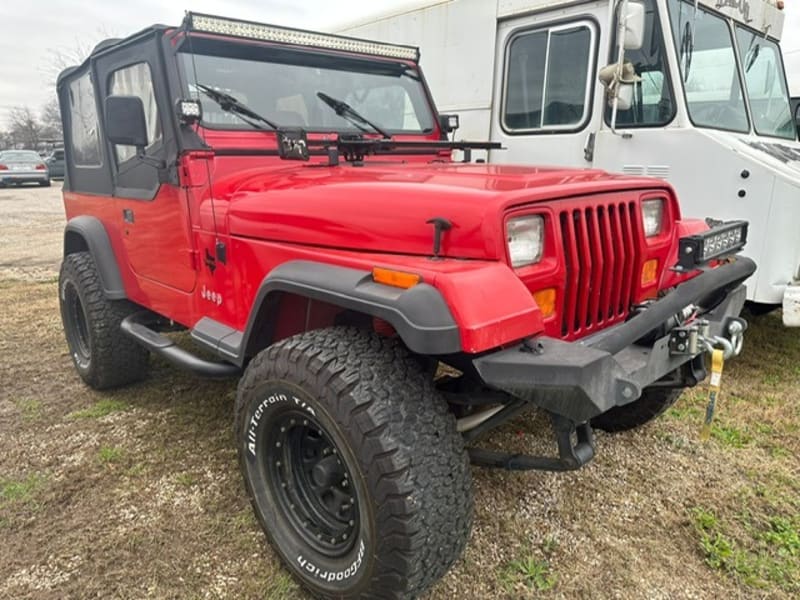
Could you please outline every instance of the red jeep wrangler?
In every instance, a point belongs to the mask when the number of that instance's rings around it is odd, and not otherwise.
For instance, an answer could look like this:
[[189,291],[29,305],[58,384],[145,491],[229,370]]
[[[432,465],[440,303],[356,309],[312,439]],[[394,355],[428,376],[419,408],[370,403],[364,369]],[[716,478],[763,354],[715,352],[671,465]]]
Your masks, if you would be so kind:
[[[59,288],[63,326],[76,369],[88,385],[101,390],[141,380],[151,352],[204,377],[241,376],[235,408],[235,430],[244,481],[259,521],[284,563],[314,595],[329,598],[404,598],[418,595],[446,572],[467,544],[472,504],[470,464],[515,469],[577,469],[593,457],[592,427],[622,431],[645,423],[674,403],[682,389],[704,379],[706,350],[722,346],[728,355],[738,353],[746,324],[738,318],[754,263],[734,256],[746,241],[747,224],[681,220],[674,191],[664,182],[591,171],[470,164],[471,150],[497,148],[497,144],[447,141],[456,117],[437,114],[413,48],[190,13],[180,27],[154,26],[128,38],[101,43],[84,63],[60,74],[58,88],[66,142],[65,210],[68,218]],[[528,456],[478,448],[478,437],[535,406],[551,416],[557,451],[551,456]],[[188,328],[205,359],[164,335],[178,326]],[[463,150],[464,162],[450,160],[454,149]]]

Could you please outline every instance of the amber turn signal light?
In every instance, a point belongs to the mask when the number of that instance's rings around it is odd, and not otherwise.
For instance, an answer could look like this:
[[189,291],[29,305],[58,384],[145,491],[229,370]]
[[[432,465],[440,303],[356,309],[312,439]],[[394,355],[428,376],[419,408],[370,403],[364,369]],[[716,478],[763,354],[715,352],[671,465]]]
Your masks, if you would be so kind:
[[554,314],[555,314],[556,304],[556,288],[547,288],[533,293],[533,297],[539,308],[543,318],[548,318]]
[[372,271],[372,277],[375,282],[395,287],[407,289],[421,283],[422,279],[420,275],[411,273],[376,267]]
[[652,284],[656,283],[658,274],[658,259],[650,259],[644,263],[641,273],[641,284],[643,287],[652,285]]

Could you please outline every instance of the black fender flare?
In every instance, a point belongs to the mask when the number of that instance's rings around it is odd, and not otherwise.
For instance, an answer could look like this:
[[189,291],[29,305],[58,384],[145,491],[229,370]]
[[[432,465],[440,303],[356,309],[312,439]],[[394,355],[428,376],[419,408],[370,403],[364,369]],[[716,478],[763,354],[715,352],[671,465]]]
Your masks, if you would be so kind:
[[109,300],[119,300],[127,298],[122,279],[113,249],[105,228],[101,221],[95,217],[84,215],[72,218],[65,227],[63,253],[65,257],[73,252],[88,251],[91,255],[97,268],[104,294]]
[[280,292],[287,292],[339,306],[383,319],[392,325],[407,347],[413,352],[424,355],[454,354],[462,351],[459,329],[446,302],[438,290],[429,284],[421,283],[407,289],[394,287],[374,282],[371,272],[305,260],[297,260],[285,263],[275,268],[264,278],[255,297],[243,338],[244,355],[249,356],[255,353],[253,333],[258,324],[262,306],[269,306],[270,299],[280,296]]

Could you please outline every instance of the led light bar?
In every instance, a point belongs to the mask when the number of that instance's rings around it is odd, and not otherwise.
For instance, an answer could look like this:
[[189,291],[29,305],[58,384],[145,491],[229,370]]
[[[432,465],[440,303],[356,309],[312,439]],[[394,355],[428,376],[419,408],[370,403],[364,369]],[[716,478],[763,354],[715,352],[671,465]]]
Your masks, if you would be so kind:
[[192,31],[220,34],[250,39],[341,51],[414,61],[419,62],[419,49],[415,47],[391,44],[284,27],[194,13],[187,13],[188,28]]
[[712,260],[723,258],[739,251],[745,246],[747,240],[748,226],[748,221],[732,221],[715,226],[709,230],[702,233],[679,239],[679,257],[678,268],[685,270],[690,270],[707,263]]

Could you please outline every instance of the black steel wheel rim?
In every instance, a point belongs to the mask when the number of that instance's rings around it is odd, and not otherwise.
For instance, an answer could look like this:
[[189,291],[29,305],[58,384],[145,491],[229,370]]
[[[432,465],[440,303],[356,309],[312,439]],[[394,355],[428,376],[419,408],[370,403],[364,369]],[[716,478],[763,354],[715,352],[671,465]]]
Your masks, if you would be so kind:
[[73,326],[70,329],[70,338],[72,349],[80,355],[84,360],[88,360],[91,354],[88,321],[79,295],[76,289],[73,285],[69,284],[65,286],[64,292],[67,317]]
[[342,556],[351,551],[357,540],[359,528],[359,506],[352,476],[341,453],[318,420],[305,411],[290,409],[281,412],[273,421],[267,433],[265,458],[268,483],[272,490],[279,509],[305,543],[321,554],[332,558]]

